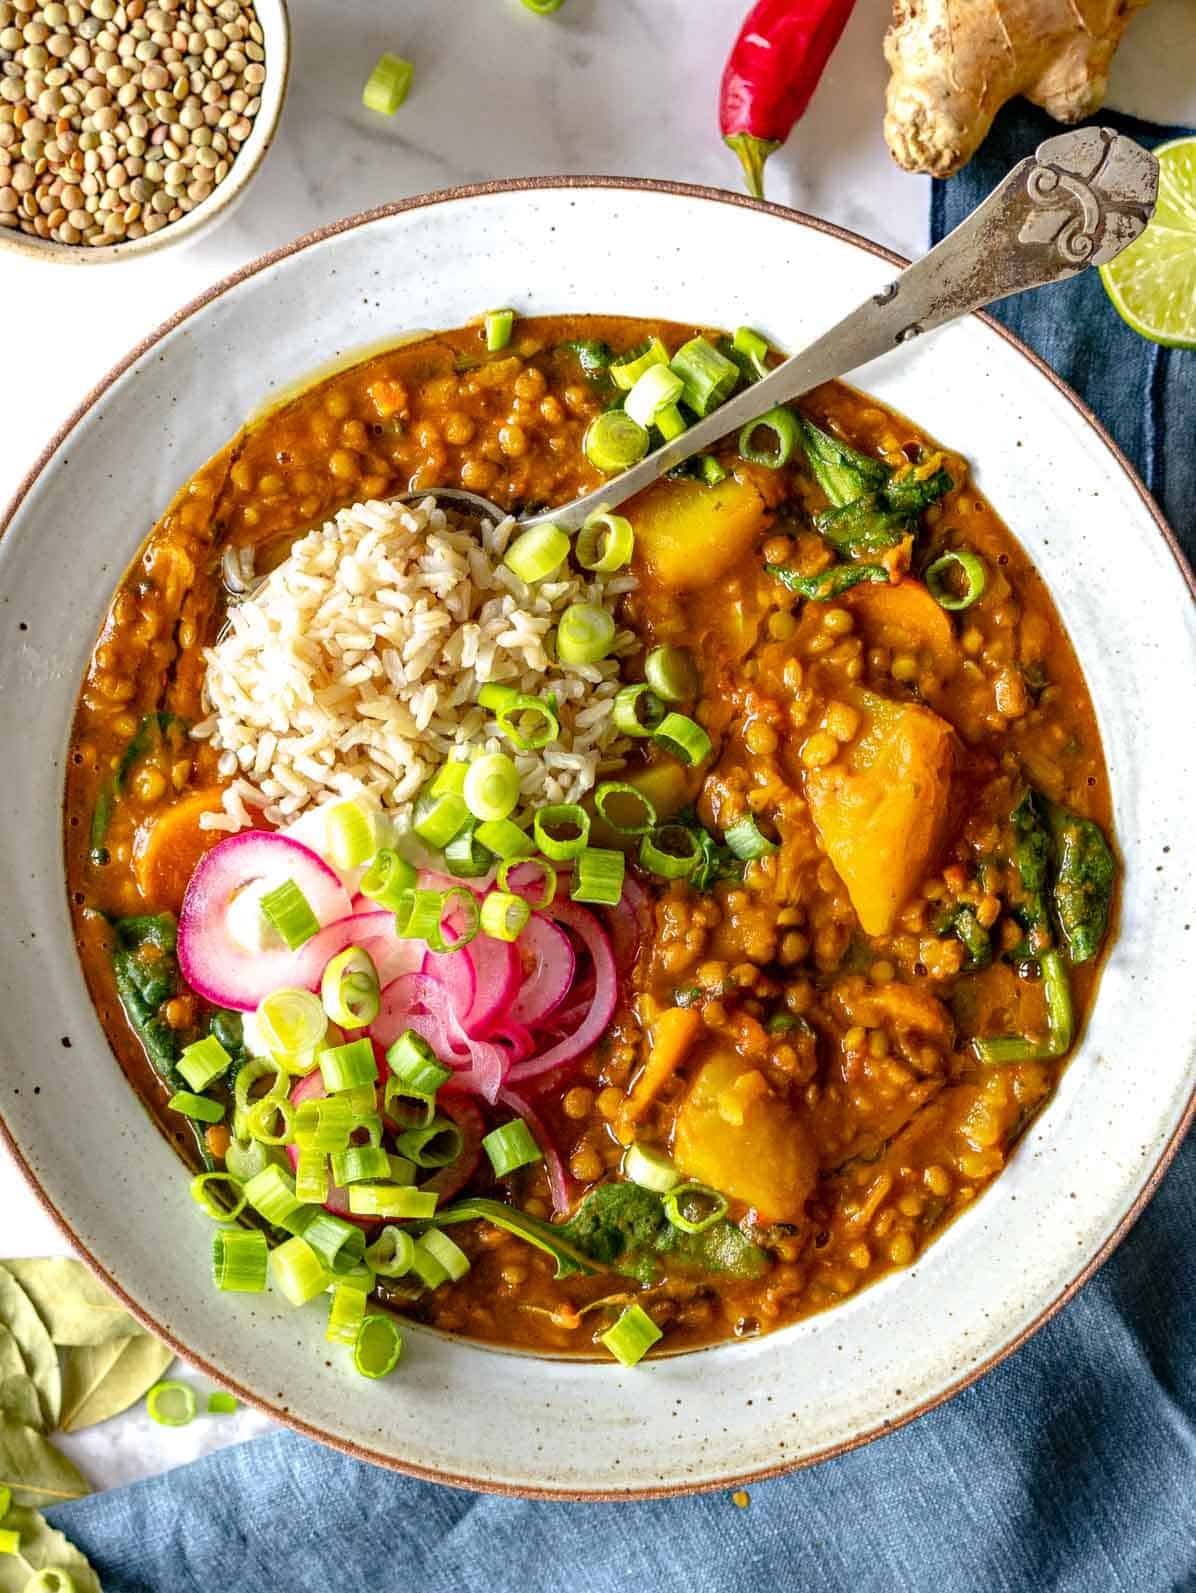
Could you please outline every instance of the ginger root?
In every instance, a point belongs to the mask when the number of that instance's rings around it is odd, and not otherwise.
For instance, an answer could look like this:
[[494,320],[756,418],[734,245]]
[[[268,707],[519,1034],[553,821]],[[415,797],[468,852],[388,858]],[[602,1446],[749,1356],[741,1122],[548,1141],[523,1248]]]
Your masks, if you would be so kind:
[[946,178],[967,163],[986,135],[997,112],[1012,96],[1023,95],[1060,122],[1077,123],[1096,111],[1104,99],[1112,58],[1133,11],[1148,0],[894,0],[893,23],[885,38],[885,53],[892,72],[887,94],[885,137],[895,161],[906,169]]

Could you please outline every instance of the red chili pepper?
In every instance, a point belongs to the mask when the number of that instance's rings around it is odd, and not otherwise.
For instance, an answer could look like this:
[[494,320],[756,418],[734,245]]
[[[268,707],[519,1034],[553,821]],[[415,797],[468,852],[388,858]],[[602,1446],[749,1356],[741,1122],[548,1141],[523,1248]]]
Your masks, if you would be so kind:
[[781,145],[804,112],[852,10],[855,0],[760,0],[746,17],[724,70],[720,95],[720,129],[726,142],[740,158],[750,194],[763,198],[763,168],[766,158]]

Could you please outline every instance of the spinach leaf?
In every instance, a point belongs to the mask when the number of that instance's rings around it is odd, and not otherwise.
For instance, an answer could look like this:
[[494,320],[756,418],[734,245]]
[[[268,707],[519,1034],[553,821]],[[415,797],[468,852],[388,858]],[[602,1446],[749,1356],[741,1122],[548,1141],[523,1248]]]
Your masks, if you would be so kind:
[[833,506],[839,509],[881,488],[889,481],[891,470],[886,464],[854,450],[844,442],[803,419],[799,419],[799,436],[813,475]]
[[721,844],[698,820],[691,808],[678,815],[677,821],[693,835],[699,850],[698,862],[687,880],[692,888],[701,892],[708,892],[716,882],[727,879],[743,880],[746,863],[734,855],[729,848]]
[[549,1254],[557,1262],[556,1278],[612,1270],[648,1285],[658,1276],[661,1256],[668,1256],[673,1263],[689,1270],[746,1278],[758,1277],[768,1266],[766,1253],[747,1239],[736,1226],[723,1220],[700,1234],[685,1234],[668,1222],[660,1196],[628,1181],[600,1184],[588,1194],[572,1218],[561,1224],[546,1223],[499,1201],[472,1197],[438,1212],[433,1223],[443,1225],[478,1219],[489,1221]]
[[112,964],[117,993],[130,1025],[137,1034],[155,1071],[174,1089],[186,1087],[175,1069],[183,1044],[182,1036],[167,1023],[160,1009],[179,992],[182,986],[175,952],[177,927],[172,914],[134,916],[115,922]]
[[584,374],[590,378],[606,374],[613,358],[612,350],[604,341],[591,339],[578,339],[564,342],[560,346],[575,356]]
[[765,564],[765,571],[778,579],[792,591],[809,601],[830,602],[855,585],[862,583],[883,583],[889,581],[889,573],[882,566],[863,564],[838,564],[813,576],[804,576],[784,566]]
[[170,712],[152,712],[145,715],[122,755],[114,775],[104,782],[99,790],[90,830],[90,857],[94,865],[101,866],[109,862],[105,843],[113,810],[129,776],[138,763],[150,756],[161,757],[164,747],[169,755],[176,756],[186,740],[187,722]]
[[818,512],[813,517],[814,528],[840,553],[875,553],[897,545],[911,530],[910,515],[890,509],[880,494],[869,493],[843,505]]
[[1087,962],[1097,955],[1107,929],[1117,868],[1114,857],[1098,825],[1061,806],[1048,802],[1044,804],[1054,850],[1054,873],[1052,887],[1052,903],[1068,956],[1073,965]]
[[935,934],[942,936],[953,935],[961,941],[968,954],[965,967],[971,971],[987,966],[992,960],[991,938],[979,922],[973,909],[966,904],[961,903],[951,912],[945,915],[935,924]]
[[911,472],[889,483],[883,490],[882,496],[889,509],[912,516],[919,514],[948,493],[954,484],[952,479],[945,469],[939,468],[934,474],[924,479],[919,479]]

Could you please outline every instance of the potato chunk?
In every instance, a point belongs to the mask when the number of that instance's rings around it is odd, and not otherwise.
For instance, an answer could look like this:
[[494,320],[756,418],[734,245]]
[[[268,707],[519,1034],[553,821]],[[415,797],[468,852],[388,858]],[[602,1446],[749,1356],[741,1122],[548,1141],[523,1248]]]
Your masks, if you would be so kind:
[[799,1222],[817,1176],[817,1158],[806,1127],[790,1106],[775,1093],[762,1074],[730,1050],[714,1049],[701,1066],[675,1119],[673,1149],[674,1160],[683,1174],[755,1209],[763,1221]]
[[823,846],[846,888],[863,930],[871,936],[889,932],[898,913],[936,856],[945,840],[956,746],[950,725],[926,707],[892,701],[861,690],[851,698],[862,714],[862,725],[854,741],[829,766],[805,771],[805,794]]
[[638,551],[653,575],[663,586],[682,591],[704,586],[726,573],[746,555],[767,522],[766,498],[745,472],[729,476],[714,487],[688,479],[664,479],[635,498],[624,510],[635,531]]

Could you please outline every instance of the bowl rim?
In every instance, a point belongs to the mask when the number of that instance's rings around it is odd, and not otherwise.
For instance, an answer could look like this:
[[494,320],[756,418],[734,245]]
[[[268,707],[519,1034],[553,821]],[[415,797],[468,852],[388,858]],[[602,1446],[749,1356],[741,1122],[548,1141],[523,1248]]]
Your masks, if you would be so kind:
[[[902,1427],[946,1403],[1011,1356],[1065,1306],[1110,1257],[1143,1213],[1196,1119],[1196,1081],[1181,1118],[1126,1213],[1096,1253],[1010,1342],[911,1410],[796,1460],[783,1460],[736,1476],[635,1490],[631,1495],[617,1489],[547,1489],[486,1481],[395,1459],[360,1442],[334,1437],[258,1393],[228,1379],[135,1302],[81,1242],[53,1204],[0,1115],[0,1137],[44,1210],[101,1282],[145,1328],[193,1366],[284,1426],[353,1458],[426,1481],[477,1492],[532,1499],[601,1502],[670,1498],[755,1484],[838,1457]],[[0,538],[5,534],[22,503],[60,446],[109,388],[164,337],[236,286],[291,256],[375,221],[431,206],[501,194],[548,190],[591,189],[647,192],[725,204],[796,224],[856,247],[900,269],[911,263],[905,257],[851,230],[801,211],[715,187],[661,179],[567,175],[496,180],[431,191],[370,208],[313,230],[245,264],[193,298],[143,338],[95,384],[55,432],[19,484],[0,518]],[[976,318],[1018,352],[1068,400],[1125,474],[1166,543],[1195,602],[1196,578],[1176,535],[1130,461],[1093,411],[1032,348],[988,314],[974,311]]]
[[[0,228],[0,246],[26,259],[70,266],[108,265],[149,255],[175,245],[196,240],[230,211],[242,199],[273,145],[286,104],[292,61],[292,42],[288,0],[253,0],[254,7],[272,8],[279,35],[273,46],[278,65],[265,79],[276,99],[268,116],[260,124],[257,116],[244,152],[235,158],[224,181],[194,210],[155,233],[96,248],[88,248],[30,236],[17,229]],[[63,429],[70,429],[87,405],[125,368],[125,360],[105,377]],[[163,325],[150,338],[155,339],[168,329]],[[187,310],[198,308],[198,299]],[[7,524],[7,514],[0,528]]]

